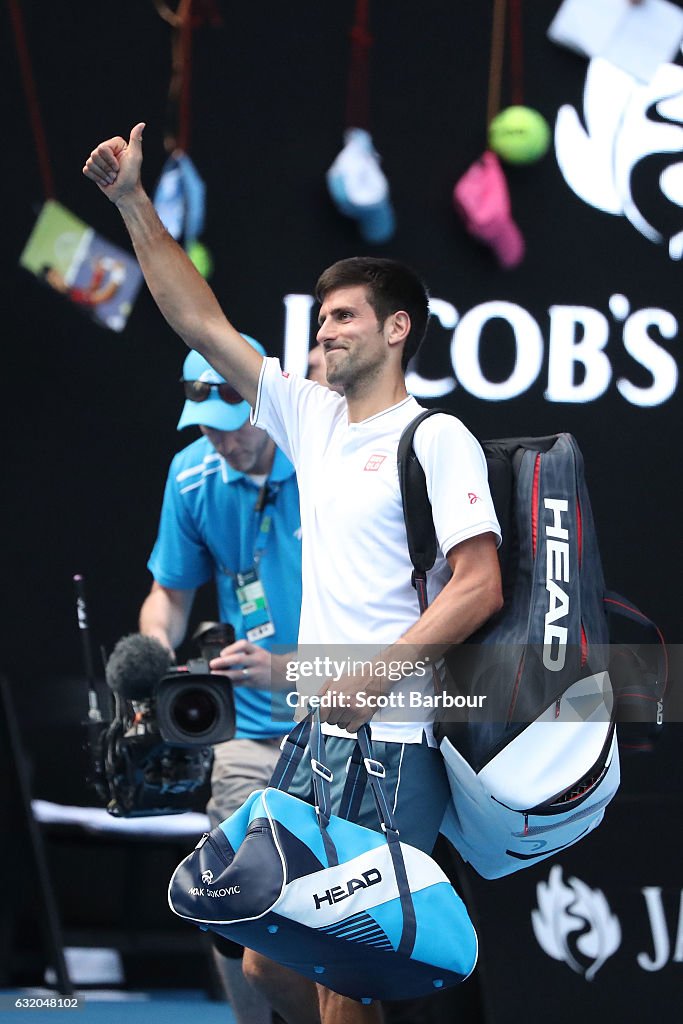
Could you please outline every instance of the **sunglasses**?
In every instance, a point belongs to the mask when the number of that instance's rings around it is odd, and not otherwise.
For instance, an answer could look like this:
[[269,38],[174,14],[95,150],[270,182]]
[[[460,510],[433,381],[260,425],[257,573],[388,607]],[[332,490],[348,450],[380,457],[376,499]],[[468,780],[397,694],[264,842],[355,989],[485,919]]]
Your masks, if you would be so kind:
[[217,389],[219,397],[225,402],[230,405],[236,405],[242,403],[243,398],[232,386],[227,383],[214,383],[197,380],[187,380],[181,378],[185,396],[189,401],[200,403],[206,401],[210,396],[212,389]]

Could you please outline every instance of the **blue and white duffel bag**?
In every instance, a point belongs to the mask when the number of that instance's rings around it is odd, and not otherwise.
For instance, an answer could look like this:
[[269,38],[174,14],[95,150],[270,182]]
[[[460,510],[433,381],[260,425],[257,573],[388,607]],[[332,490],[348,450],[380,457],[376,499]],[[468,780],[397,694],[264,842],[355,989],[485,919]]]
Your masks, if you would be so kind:
[[[297,725],[284,742],[282,754],[269,788],[254,793],[236,813],[204,837],[175,870],[169,885],[169,905],[175,914],[251,949],[339,993],[368,1003],[374,999],[409,999],[460,983],[472,972],[477,958],[477,937],[464,905],[437,864],[423,852],[402,842],[383,786],[384,767],[372,757],[368,727],[362,727],[349,767],[339,815],[330,815],[330,771],[325,765],[324,744],[317,715]],[[285,792],[308,745],[311,752],[311,767],[316,807]],[[370,830],[348,819],[358,807],[366,779],[372,787],[382,831]]]

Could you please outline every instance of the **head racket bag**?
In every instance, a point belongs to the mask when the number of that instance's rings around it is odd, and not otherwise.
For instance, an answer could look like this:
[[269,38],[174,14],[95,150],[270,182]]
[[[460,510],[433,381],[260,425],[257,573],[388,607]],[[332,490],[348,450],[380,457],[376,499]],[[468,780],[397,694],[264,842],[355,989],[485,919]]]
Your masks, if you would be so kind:
[[[500,557],[505,606],[466,642],[449,650],[441,682],[446,693],[484,697],[479,706],[458,713],[444,711],[435,728],[449,777],[452,798],[441,830],[480,874],[490,879],[530,866],[580,840],[599,824],[620,780],[615,730],[615,700],[608,668],[609,656],[605,585],[579,445],[570,434],[536,438],[516,438],[483,442],[491,490],[503,535]],[[409,546],[421,612],[426,605],[426,574],[433,563],[437,545],[423,470],[414,452],[412,437],[421,420],[441,410],[429,410],[407,427],[399,445],[398,460]]]

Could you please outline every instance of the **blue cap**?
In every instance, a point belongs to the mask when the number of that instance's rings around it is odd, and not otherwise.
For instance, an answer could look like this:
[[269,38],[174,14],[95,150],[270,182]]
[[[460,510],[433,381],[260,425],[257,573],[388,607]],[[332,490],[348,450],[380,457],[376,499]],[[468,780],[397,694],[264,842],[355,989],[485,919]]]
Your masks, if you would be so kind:
[[[212,388],[209,396],[203,403],[186,400],[177,427],[177,431],[192,425],[202,425],[216,430],[233,431],[238,429],[247,421],[250,411],[250,406],[245,400],[233,406],[220,399],[217,389]],[[198,380],[213,384],[226,383],[226,379],[218,373],[201,354],[193,350],[186,357],[183,367],[183,380]],[[242,337],[257,351],[265,357],[265,349],[253,338],[243,333]]]

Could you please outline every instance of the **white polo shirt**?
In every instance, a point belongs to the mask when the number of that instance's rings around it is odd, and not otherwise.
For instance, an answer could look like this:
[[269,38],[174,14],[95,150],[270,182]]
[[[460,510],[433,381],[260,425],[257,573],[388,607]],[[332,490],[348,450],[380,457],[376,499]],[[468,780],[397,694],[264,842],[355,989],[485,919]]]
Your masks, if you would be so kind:
[[[412,565],[409,558],[397,469],[397,448],[402,431],[423,409],[412,396],[360,423],[348,423],[346,400],[323,386],[282,371],[278,359],[264,359],[252,422],[267,431],[295,466],[299,484],[302,532],[302,601],[299,634],[299,645],[347,645],[358,654],[378,649],[397,640],[419,617],[417,594],[411,583]],[[425,474],[440,551],[428,578],[428,594],[431,602],[451,576],[445,556],[453,546],[473,536],[489,532],[501,537],[491,497],[484,454],[474,437],[455,416],[432,416],[417,428],[414,445]],[[373,739],[403,742],[420,742],[425,728],[411,709],[411,722],[384,721],[381,712],[371,722]],[[418,680],[415,675],[396,684],[392,692],[431,689],[431,673]],[[346,731],[325,729],[348,738]],[[396,718],[396,710],[385,717]]]

